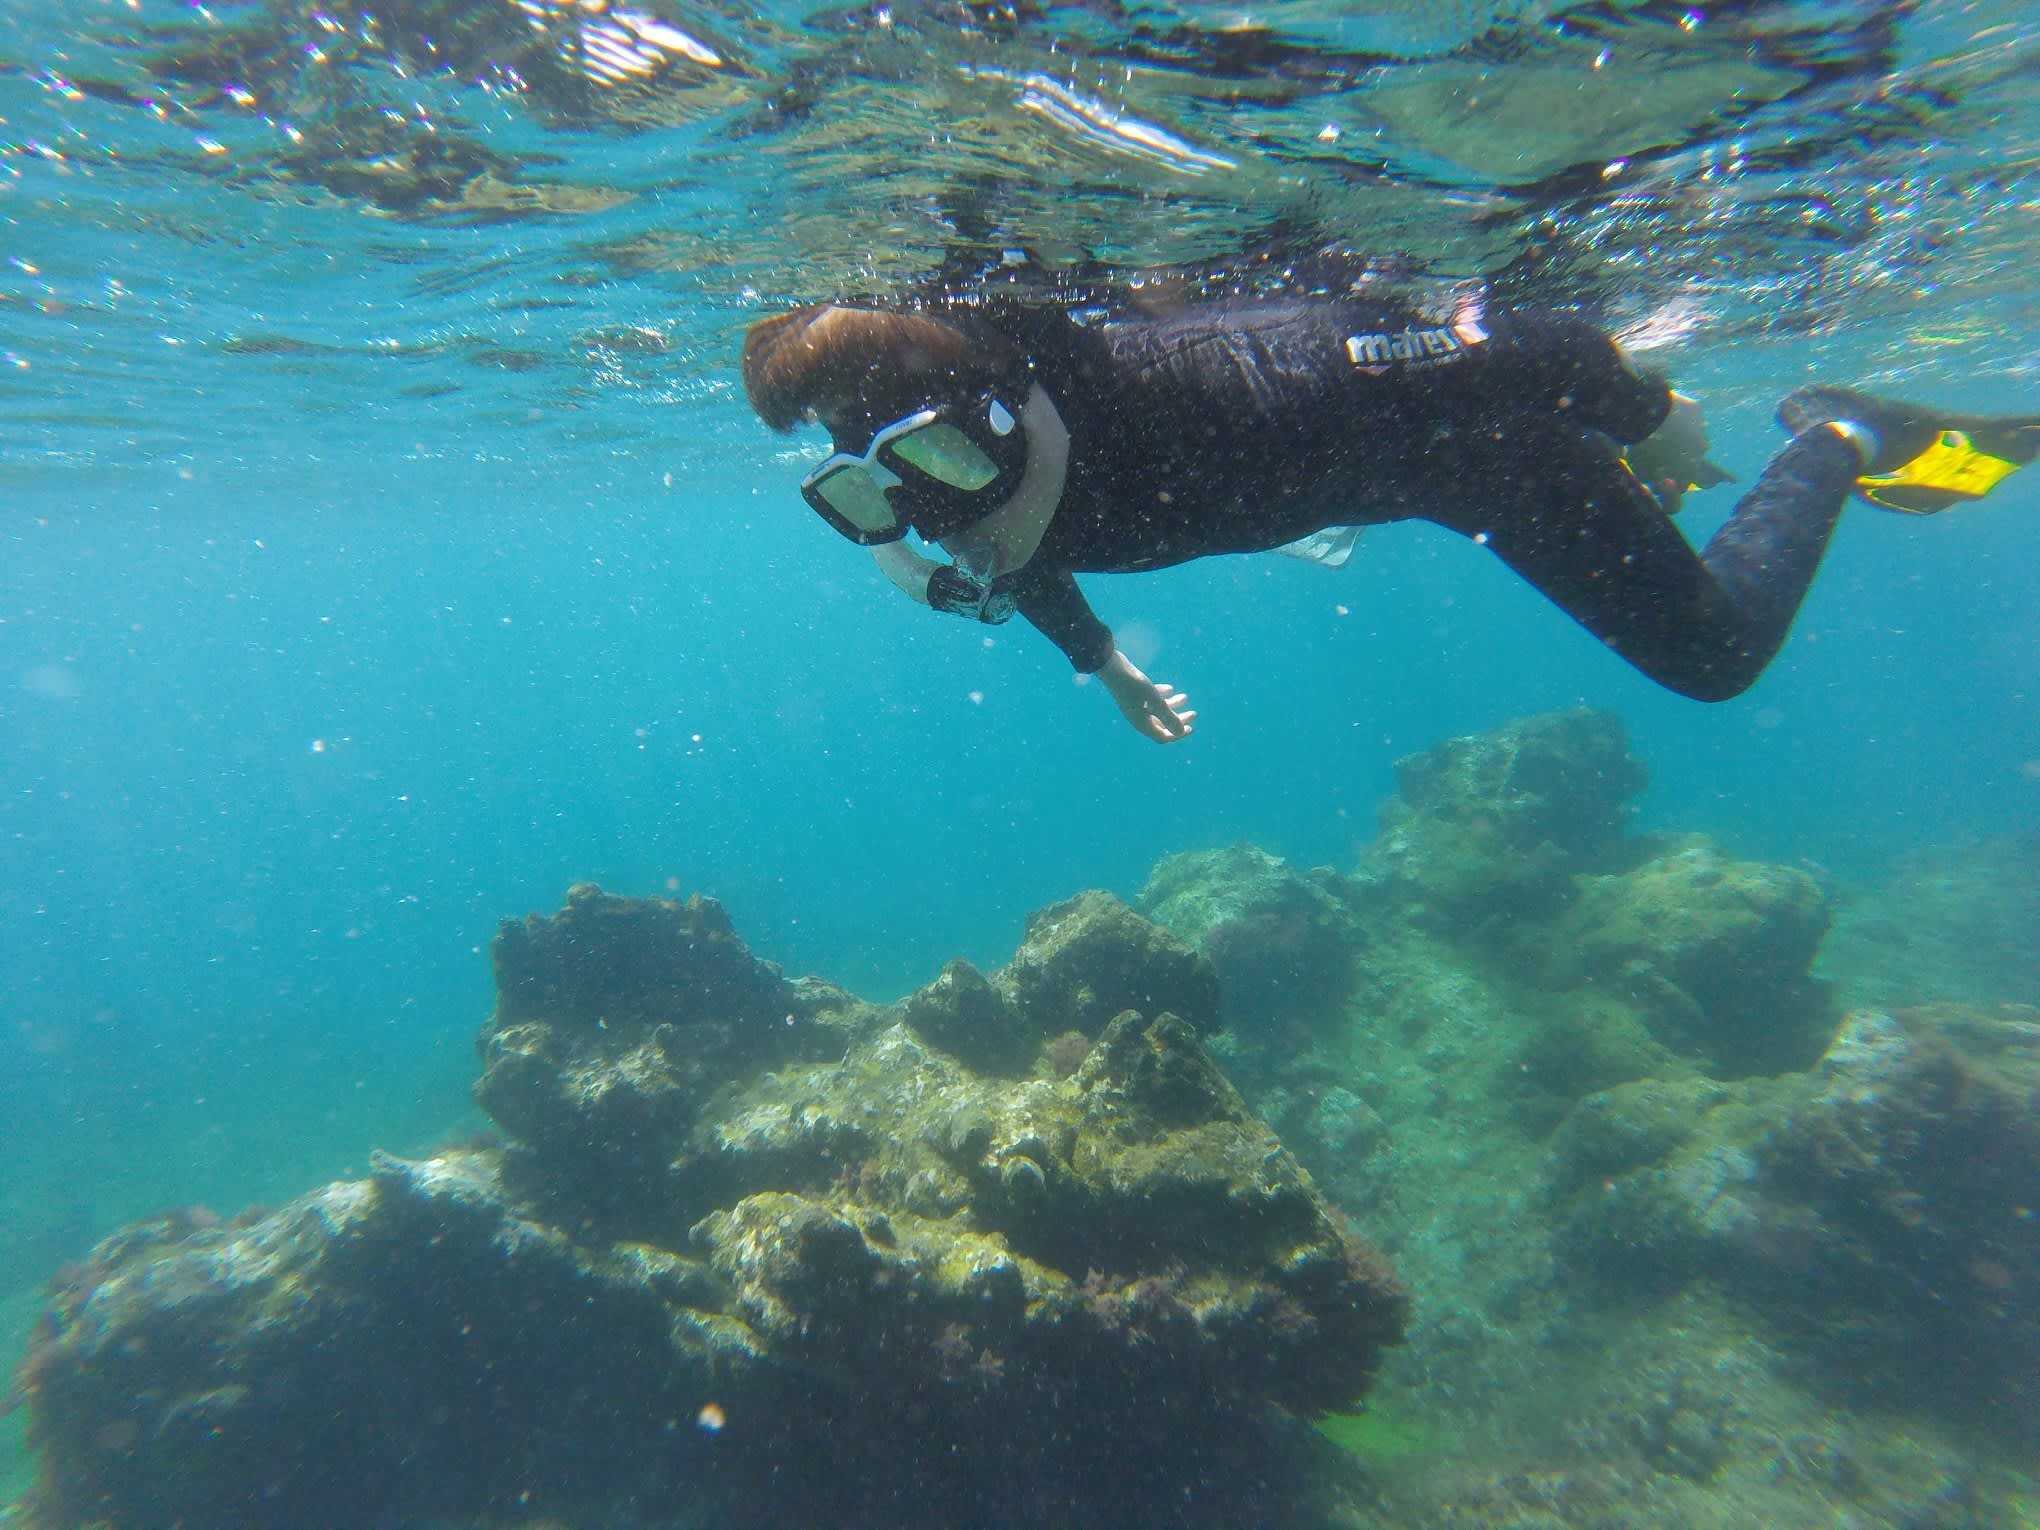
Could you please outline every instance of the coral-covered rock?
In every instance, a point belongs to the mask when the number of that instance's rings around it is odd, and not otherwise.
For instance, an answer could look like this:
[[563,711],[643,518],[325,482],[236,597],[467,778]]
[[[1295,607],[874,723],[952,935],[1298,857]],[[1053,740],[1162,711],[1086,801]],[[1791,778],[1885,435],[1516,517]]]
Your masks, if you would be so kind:
[[1041,910],[1028,917],[1024,941],[998,977],[1028,1021],[1043,1037],[1074,1029],[1093,1035],[1120,1010],[1135,1009],[1145,1014],[1174,1013],[1202,1032],[1218,1028],[1220,1008],[1219,978],[1211,964],[1176,935],[1144,918],[1109,893],[1091,891]]
[[1734,860],[1705,840],[1694,840],[1618,875],[1588,878],[1551,944],[1565,970],[1607,985],[1635,1001],[1659,1039],[1676,1052],[1696,1056],[1724,1077],[1805,1067],[1817,1058],[1832,1032],[1835,1017],[1825,988],[1810,972],[1829,919],[1826,902],[1813,878],[1795,868]]
[[1044,1040],[1041,1030],[1011,998],[968,961],[958,958],[948,963],[937,979],[909,996],[902,1004],[902,1020],[922,1039],[973,1066],[997,1072],[1025,1071],[1035,1058]]
[[1491,922],[1543,917],[1562,907],[1571,896],[1573,873],[1598,869],[1623,841],[1631,801],[1648,782],[1647,769],[1629,753],[1622,724],[1612,713],[1582,709],[1527,718],[1483,735],[1458,738],[1396,763],[1400,795],[1382,807],[1382,832],[1363,859],[1355,880],[1377,898],[1394,902],[1406,916],[1439,929],[1474,932]]
[[1857,1011],[1810,1073],[1737,1085],[1627,1086],[1583,1102],[1554,1140],[1551,1173],[1569,1216],[1564,1240],[1583,1269],[1676,1282],[1709,1273],[1722,1276],[1847,1386],[1903,1378],[1954,1412],[2032,1433],[2040,1424],[2040,1221],[2032,1205],[2040,1167],[2040,1031],[2021,1017]]
[[[48,1469],[41,1512],[51,1523],[363,1525],[534,1513],[607,1523],[635,1502],[687,1503],[698,1521],[871,1524],[980,1522],[987,1501],[1028,1505],[1014,1523],[1170,1519],[1189,1484],[1210,1523],[1254,1522],[1269,1515],[1267,1475],[1216,1465],[1296,1438],[1285,1419],[1354,1403],[1406,1321],[1405,1294],[1217,1069],[1186,1019],[1125,1009],[1097,1023],[1103,995],[1186,995],[1211,1022],[1216,979],[1182,943],[1103,897],[1078,900],[1032,922],[1029,944],[996,983],[960,964],[889,1016],[833,989],[788,983],[746,953],[713,904],[635,903],[579,890],[559,918],[505,927],[484,1097],[516,1139],[508,1148],[379,1163],[370,1182],[336,1185],[246,1228],[161,1224],[109,1242],[54,1310],[25,1388]],[[1095,1041],[1062,1077],[1008,1068],[1020,1045],[1095,1023]]]
[[748,1330],[714,1310],[722,1297],[704,1265],[641,1245],[578,1245],[507,1198],[492,1153],[452,1153],[417,1164],[379,1157],[371,1180],[331,1185],[248,1227],[138,1226],[104,1242],[55,1297],[49,1339],[35,1357],[28,1398],[44,1464],[39,1516],[50,1525],[322,1525],[412,1522],[435,1511],[476,1513],[495,1503],[575,1500],[592,1474],[610,1479],[618,1495],[666,1490],[701,1445],[692,1424],[702,1407],[757,1394],[756,1347]]
[[1366,943],[1361,924],[1346,900],[1343,878],[1325,867],[1301,873],[1278,858],[1247,844],[1223,850],[1185,853],[1169,857],[1155,868],[1138,902],[1145,915],[1197,946],[1219,972],[1226,1026],[1244,1035],[1278,1035],[1289,1024],[1322,1021],[1334,1017],[1351,993],[1354,960]]
[[600,1201],[657,1178],[686,1140],[704,1100],[734,1077],[798,1057],[841,1055],[857,1005],[847,994],[817,984],[795,984],[747,951],[719,903],[696,896],[684,902],[622,898],[581,883],[558,915],[505,922],[494,946],[499,1001],[479,1040],[485,1068],[475,1090],[480,1104],[511,1136],[535,1151],[553,1173]]
[[[840,1066],[783,1070],[759,1079],[720,1110],[702,1151],[714,1160],[771,1164],[770,1182],[803,1188],[797,1201],[754,1191],[740,1215],[707,1218],[695,1234],[716,1249],[752,1235],[764,1208],[776,1208],[800,1224],[772,1267],[805,1272],[769,1278],[770,1288],[827,1284],[799,1253],[814,1227],[818,1259],[849,1258],[874,1281],[888,1257],[850,1248],[879,1238],[868,1212],[919,1251],[947,1238],[951,1257],[976,1270],[992,1259],[1023,1285],[1031,1325],[1060,1326],[1066,1297],[1088,1277],[1195,1293],[1197,1318],[1165,1343],[1148,1334],[1156,1381],[1214,1364],[1300,1410],[1336,1406],[1335,1394],[1365,1385],[1379,1351],[1400,1330],[1404,1301],[1383,1265],[1342,1230],[1311,1181],[1211,1062],[1184,1021],[1126,1011],[1111,1024],[1071,1078],[1011,1080],[976,1075],[896,1027],[857,1047]],[[950,1300],[931,1288],[911,1293],[885,1343],[896,1363],[948,1364],[928,1348],[941,1339]],[[1028,1327],[1022,1354],[1050,1353],[1069,1340]],[[867,1329],[882,1319],[869,1301],[857,1309]],[[1022,1344],[1018,1327],[1001,1339]]]

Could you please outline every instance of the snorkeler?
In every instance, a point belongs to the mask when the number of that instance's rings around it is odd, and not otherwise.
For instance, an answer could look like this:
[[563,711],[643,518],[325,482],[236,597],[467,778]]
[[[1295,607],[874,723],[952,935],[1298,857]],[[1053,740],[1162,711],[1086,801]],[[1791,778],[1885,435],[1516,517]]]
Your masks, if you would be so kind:
[[[950,302],[890,310],[820,304],[753,324],[743,347],[744,384],[757,414],[776,430],[819,419],[838,448],[800,484],[805,501],[840,535],[868,548],[896,586],[931,608],[997,624],[1017,611],[1059,646],[1079,672],[1096,673],[1130,723],[1158,742],[1187,737],[1197,716],[1181,691],[1151,681],[1121,653],[1072,576],[1165,567],[1205,555],[1273,550],[1330,528],[1425,518],[1484,544],[1640,672],[1691,698],[1722,701],[1746,690],[1780,648],[1850,492],[1891,510],[1925,515],[1979,497],[2040,450],[2040,419],[1961,418],[1823,385],[1789,394],[1779,416],[1792,437],[1702,552],[1694,549],[1670,519],[1684,493],[1728,478],[1710,463],[1698,404],[1632,367],[1614,340],[1577,317],[1466,304],[1442,316],[1375,299],[1206,300],[1160,317],[1134,312],[1084,323],[1059,306]],[[902,540],[910,529],[951,561],[921,555]]]

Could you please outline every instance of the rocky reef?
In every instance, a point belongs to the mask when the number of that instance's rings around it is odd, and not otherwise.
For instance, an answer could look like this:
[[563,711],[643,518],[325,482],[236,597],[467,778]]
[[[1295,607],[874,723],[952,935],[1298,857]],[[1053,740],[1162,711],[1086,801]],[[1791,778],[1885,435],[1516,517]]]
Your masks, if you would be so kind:
[[1647,768],[1629,753],[1622,724],[1610,713],[1582,709],[1524,719],[1489,734],[1454,739],[1397,762],[1398,794],[1381,808],[1382,832],[1364,857],[1355,881],[1370,903],[1412,923],[1452,933],[1504,934],[1508,926],[1556,912],[1572,899],[1576,874],[1606,868],[1623,855],[1631,801],[1648,783]]
[[1217,976],[1189,946],[1100,893],[1037,914],[1010,965],[987,976],[960,962],[901,1004],[881,1009],[823,982],[790,980],[747,950],[716,903],[625,900],[580,886],[556,916],[505,924],[495,946],[499,1005],[482,1035],[479,1099],[508,1136],[414,1161],[379,1156],[369,1179],[331,1185],[248,1225],[141,1224],[103,1243],[63,1277],[21,1380],[44,1469],[32,1516],[43,1524],[361,1525],[555,1515],[580,1523],[955,1523],[1101,1522],[1106,1502],[1175,1522],[1236,1523],[1294,1509],[1316,1441],[1295,1420],[1356,1405],[1406,1320],[1403,1290],[1213,1064],[1197,1034],[1216,1022]]
[[2031,984],[2040,866],[2019,838],[1914,859],[1887,888],[1854,893],[1815,868],[1752,861],[1701,835],[1636,832],[1630,807],[1648,777],[1612,716],[1568,711],[1445,743],[1403,762],[1378,835],[1349,869],[1295,867],[1250,845],[1186,852],[1157,865],[1133,907],[1095,891],[1035,913],[1009,962],[990,972],[961,960],[884,1007],[752,957],[714,902],[631,901],[579,887],[559,913],[504,926],[477,1096],[506,1136],[374,1170],[237,1225],[171,1217],[129,1229],[62,1274],[20,1380],[44,1463],[30,1523],[682,1525],[738,1522],[1411,1526],[1955,1527],[2040,1525],[2040,1018]]
[[1149,916],[1196,945],[1218,973],[1227,1024],[1271,1035],[1291,1027],[1321,1025],[1335,1019],[1351,995],[1355,957],[1365,943],[1365,929],[1345,893],[1343,879],[1326,867],[1301,872],[1252,845],[1237,845],[1221,851],[1189,852],[1170,857],[1155,869],[1137,902]]
[[1841,984],[1849,1004],[1889,1009],[1935,1002],[1988,1007],[2008,1000],[2032,1006],[2040,1000],[2040,830],[2027,829],[1959,845],[1916,851],[1904,857],[1879,884],[1860,889],[1838,909],[1833,936],[1822,949],[1822,968]]
[[[1634,832],[1628,805],[1648,780],[1612,716],[1577,711],[1524,720],[1405,759],[1379,834],[1350,872],[1293,869],[1251,848],[1179,855],[1157,868],[1140,906],[1212,955],[1226,982],[1224,1026],[1212,1042],[1248,1095],[1337,1203],[1361,1215],[1418,1295],[1408,1342],[1391,1355],[1366,1415],[1327,1428],[1368,1464],[1372,1489],[1339,1522],[1386,1526],[2021,1524],[2035,1517],[2033,1185],[2040,1184],[2026,956],[2039,945],[2032,862],[1995,850],[1921,860],[1887,896],[1832,904],[1834,880],[1809,868],[1744,860],[1704,836]],[[1935,959],[1911,972],[1879,931],[1924,897],[1929,915],[1907,949]],[[1968,910],[1988,902],[1973,949],[1961,949]],[[1284,987],[1313,995],[1272,1026]]]
[[1736,861],[1703,839],[1666,847],[1621,874],[1577,878],[1577,896],[1544,945],[1547,979],[1564,988],[1584,983],[1621,993],[1633,1002],[1653,1035],[1724,1076],[1777,1072],[1816,1057],[1833,1027],[1834,1012],[1811,968],[1830,921],[1826,901],[1811,875],[1798,868]]
[[1588,1089],[1687,1065],[1732,1077],[1812,1064],[1832,1034],[1838,1013],[1813,967],[1831,915],[1818,881],[1803,869],[1739,860],[1703,836],[1630,834],[1631,801],[1649,781],[1612,714],[1580,710],[1523,719],[1486,735],[1456,739],[1397,763],[1400,795],[1381,806],[1381,831],[1350,876],[1322,867],[1302,872],[1250,846],[1172,856],[1154,870],[1138,906],[1210,956],[1224,983],[1228,1028],[1241,1043],[1296,1039],[1294,1022],[1330,1031],[1355,1004],[1393,1016],[1415,987],[1443,976],[1453,985],[1500,980],[1512,1009],[1536,1008],[1544,1019],[1512,1061],[1550,1088],[1554,1113]]
[[1894,1015],[1865,1009],[1849,1015],[1820,1062],[1808,1072],[1741,1084],[1637,1082],[1583,1099],[1553,1137],[1548,1173],[1563,1215],[1562,1251],[1585,1276],[1618,1286],[1720,1280],[1819,1364],[1832,1385],[1872,1401],[1895,1386],[1979,1427],[2040,1433],[2040,1315],[2030,1296],[2040,1285],[2040,1217],[2032,1207],[2040,1170],[2040,1028],[2029,1018],[1928,1008]]

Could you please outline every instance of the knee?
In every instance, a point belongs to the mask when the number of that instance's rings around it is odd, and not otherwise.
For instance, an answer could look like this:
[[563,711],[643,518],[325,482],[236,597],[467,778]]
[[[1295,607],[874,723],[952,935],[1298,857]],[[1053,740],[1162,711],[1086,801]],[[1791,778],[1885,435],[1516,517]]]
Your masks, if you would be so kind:
[[1725,702],[1745,694],[1765,669],[1772,654],[1710,644],[1700,647],[1687,646],[1671,652],[1622,654],[1639,670],[1660,685],[1688,699],[1709,703]]
[[1708,703],[1726,702],[1740,697],[1753,685],[1765,667],[1765,659],[1752,656],[1738,656],[1674,674],[1655,674],[1652,678],[1679,694],[1693,700]]
[[1706,703],[1716,703],[1730,701],[1743,695],[1755,681],[1756,675],[1745,676],[1716,676],[1706,677],[1696,684],[1680,685],[1672,687],[1690,699]]

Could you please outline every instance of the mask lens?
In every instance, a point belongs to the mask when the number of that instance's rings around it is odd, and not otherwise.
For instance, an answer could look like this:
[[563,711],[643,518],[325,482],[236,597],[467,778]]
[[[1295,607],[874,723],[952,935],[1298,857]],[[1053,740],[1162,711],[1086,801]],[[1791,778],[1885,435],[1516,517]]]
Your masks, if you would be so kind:
[[969,436],[951,424],[933,423],[891,441],[887,449],[897,459],[947,487],[970,492],[978,491],[993,483],[998,476],[998,466]]
[[869,533],[891,531],[899,525],[899,519],[887,499],[883,490],[867,469],[860,465],[848,465],[828,474],[812,485],[812,491],[848,523],[861,531]]

